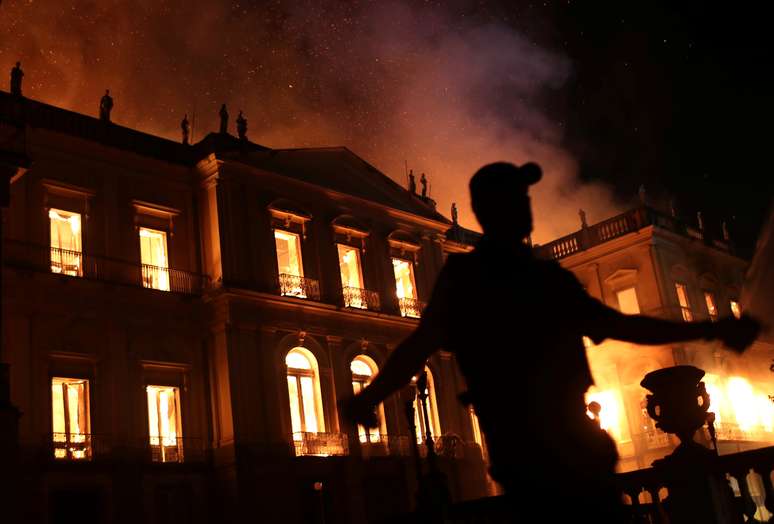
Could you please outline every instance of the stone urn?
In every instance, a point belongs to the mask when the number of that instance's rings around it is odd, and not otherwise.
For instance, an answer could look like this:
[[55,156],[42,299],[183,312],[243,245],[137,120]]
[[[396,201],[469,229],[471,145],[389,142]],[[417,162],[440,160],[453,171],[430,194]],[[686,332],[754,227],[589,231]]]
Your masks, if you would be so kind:
[[668,489],[670,495],[661,502],[671,524],[729,524],[740,522],[734,518],[733,494],[722,470],[718,465],[718,457],[714,452],[693,440],[694,434],[706,422],[710,399],[702,381],[705,371],[692,366],[682,365],[654,371],[646,375],[639,385],[652,392],[647,398],[647,412],[656,422],[656,426],[665,432],[677,435],[681,442],[672,454],[653,462],[653,467]]
[[647,411],[650,417],[656,421],[656,427],[667,433],[673,433],[681,440],[681,447],[698,445],[693,441],[694,433],[705,424],[710,403],[704,384],[701,380],[705,374],[703,370],[687,365],[681,365],[653,371],[645,376],[640,385],[653,393],[647,396]]

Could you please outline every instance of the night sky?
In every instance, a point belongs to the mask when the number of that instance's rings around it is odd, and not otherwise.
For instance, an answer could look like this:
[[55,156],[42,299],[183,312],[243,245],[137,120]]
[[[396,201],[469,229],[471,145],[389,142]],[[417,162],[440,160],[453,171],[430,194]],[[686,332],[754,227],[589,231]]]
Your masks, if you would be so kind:
[[344,145],[405,185],[405,165],[429,176],[432,195],[446,215],[452,201],[459,202],[462,225],[476,227],[467,207],[466,182],[476,167],[493,160],[539,161],[547,174],[535,191],[536,241],[546,241],[579,228],[578,209],[585,208],[592,223],[630,206],[641,183],[654,203],[676,196],[680,212],[692,219],[702,209],[709,227],[717,227],[721,218],[729,219],[732,235],[749,249],[774,191],[768,160],[772,106],[768,18],[761,12],[687,2],[668,7],[612,2],[359,1],[355,2],[152,0],[3,1],[0,5],[0,68],[22,60],[25,96],[95,116],[105,87],[115,98],[114,122],[177,140],[183,113],[193,119],[195,140],[216,129],[219,104],[227,102],[233,120],[240,108],[248,116],[250,140],[272,147]]

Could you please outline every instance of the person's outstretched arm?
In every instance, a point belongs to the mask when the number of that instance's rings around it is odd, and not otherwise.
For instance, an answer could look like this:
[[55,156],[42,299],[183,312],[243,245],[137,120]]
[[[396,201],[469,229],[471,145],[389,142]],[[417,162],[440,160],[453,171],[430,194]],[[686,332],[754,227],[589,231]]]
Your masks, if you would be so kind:
[[424,311],[418,327],[391,353],[383,367],[369,385],[356,396],[341,401],[341,413],[353,422],[359,423],[372,427],[377,423],[375,412],[376,407],[389,396],[408,384],[412,377],[420,371],[429,357],[443,345],[444,337],[446,311],[449,306],[450,294],[448,290],[451,283],[446,265],[439,276],[430,301]]
[[613,310],[611,314],[606,315],[606,324],[602,330],[603,338],[610,338],[645,345],[656,345],[702,339],[709,340],[719,339],[731,349],[740,352],[744,350],[757,338],[760,327],[757,321],[746,315],[739,319],[728,317],[715,322],[708,321],[698,322],[677,322],[639,315],[625,315]]

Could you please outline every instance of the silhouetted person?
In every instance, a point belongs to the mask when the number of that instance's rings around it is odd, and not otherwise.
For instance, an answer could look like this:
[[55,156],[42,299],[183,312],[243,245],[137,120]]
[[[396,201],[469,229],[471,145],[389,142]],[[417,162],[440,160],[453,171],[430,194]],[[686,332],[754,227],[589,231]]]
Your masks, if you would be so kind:
[[225,103],[223,103],[219,112],[220,122],[220,127],[219,132],[223,134],[227,133],[229,115]]
[[109,89],[106,89],[105,93],[100,101],[99,113],[99,117],[101,121],[110,122],[110,114],[114,104],[112,98],[109,93]]
[[597,344],[608,337],[640,344],[664,344],[702,338],[719,339],[735,350],[743,350],[755,339],[759,325],[749,317],[727,318],[717,322],[677,322],[620,313],[588,295],[573,274],[554,261],[536,259],[525,241],[533,228],[528,187],[542,179],[540,166],[531,163],[518,167],[507,162],[484,165],[469,181],[473,210],[484,232],[473,252],[448,256],[417,329],[392,352],[381,372],[360,395],[342,401],[342,413],[354,423],[376,426],[375,407],[392,393],[403,387],[439,347],[454,353],[469,390],[463,398],[473,404],[486,438],[491,461],[491,473],[512,499],[515,516],[545,515],[558,503],[567,519],[595,522],[617,522],[620,517],[620,496],[616,489],[614,470],[618,457],[613,440],[586,415],[585,392],[593,384],[581,336],[586,335]]
[[427,179],[424,172],[423,174],[422,172],[420,179],[421,191],[421,196],[424,198],[428,197],[427,196]]
[[186,114],[181,122],[182,142],[185,145],[189,145],[190,135],[190,124]]
[[11,69],[10,78],[10,91],[12,95],[22,96],[22,81],[24,73],[20,66],[21,66],[21,62],[16,62],[15,66]]
[[409,180],[409,190],[412,194],[416,194],[416,184],[415,175],[413,174],[413,170],[409,170],[408,176]]
[[240,110],[238,115],[236,119],[237,130],[238,136],[240,140],[247,140],[247,119],[243,115],[242,109]]

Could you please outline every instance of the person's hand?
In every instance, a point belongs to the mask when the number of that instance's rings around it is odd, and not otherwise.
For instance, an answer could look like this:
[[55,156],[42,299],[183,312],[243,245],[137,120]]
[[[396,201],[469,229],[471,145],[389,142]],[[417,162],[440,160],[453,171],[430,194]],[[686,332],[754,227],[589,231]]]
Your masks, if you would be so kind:
[[353,424],[360,424],[368,428],[373,428],[377,427],[379,423],[376,411],[376,406],[371,404],[362,394],[355,395],[344,398],[339,401],[339,412],[342,416]]
[[716,338],[722,341],[725,346],[738,353],[744,352],[757,338],[761,330],[761,326],[759,322],[749,315],[744,314],[740,319],[729,317],[723,319],[717,322],[715,326],[716,330]]

